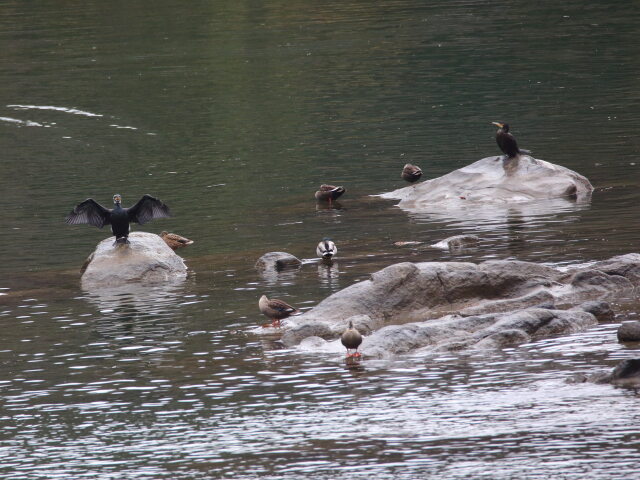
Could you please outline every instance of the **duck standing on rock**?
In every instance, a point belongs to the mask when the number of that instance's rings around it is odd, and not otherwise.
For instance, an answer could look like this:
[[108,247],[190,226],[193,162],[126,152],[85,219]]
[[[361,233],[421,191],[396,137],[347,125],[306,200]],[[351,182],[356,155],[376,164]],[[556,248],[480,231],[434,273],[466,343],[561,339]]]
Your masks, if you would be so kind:
[[330,204],[335,200],[345,193],[346,189],[344,187],[325,184],[321,185],[319,190],[315,192],[315,197],[317,201],[323,202],[327,202]]
[[[283,301],[278,299],[268,299],[266,295],[262,295],[259,301],[259,308],[262,314],[263,314],[272,320],[271,327],[280,327],[280,321],[290,316],[300,315],[302,312]],[[264,327],[270,326],[267,323]]]
[[496,134],[496,141],[498,145],[502,152],[506,154],[508,158],[513,158],[519,155],[521,152],[513,135],[509,131],[509,126],[507,123],[495,122],[491,123],[495,125],[499,127],[499,128]]
[[316,251],[317,255],[324,260],[329,261],[337,254],[337,248],[334,242],[329,239],[330,238],[325,237],[317,246]]
[[162,231],[159,235],[171,249],[175,251],[176,249],[188,246],[194,243],[194,241],[189,239],[173,233],[169,233],[166,231]]
[[107,209],[91,198],[87,199],[76,206],[65,219],[66,223],[71,225],[82,224],[89,224],[100,228],[110,223],[112,232],[116,238],[115,244],[128,244],[129,227],[130,221],[141,225],[157,218],[171,217],[169,207],[153,196],[146,194],[134,205],[128,208],[123,208],[121,204],[123,198],[118,194],[113,195],[114,209]]
[[414,183],[420,178],[422,174],[422,170],[418,166],[407,163],[404,167],[401,174],[401,178],[405,180],[410,183]]
[[[341,343],[346,347],[347,351],[347,358],[351,358],[354,357],[359,358],[361,355],[357,350],[362,342],[362,336],[358,330],[353,326],[353,322],[349,320],[349,325],[347,329],[342,333],[341,338]],[[355,353],[350,353],[350,350],[355,350]]]

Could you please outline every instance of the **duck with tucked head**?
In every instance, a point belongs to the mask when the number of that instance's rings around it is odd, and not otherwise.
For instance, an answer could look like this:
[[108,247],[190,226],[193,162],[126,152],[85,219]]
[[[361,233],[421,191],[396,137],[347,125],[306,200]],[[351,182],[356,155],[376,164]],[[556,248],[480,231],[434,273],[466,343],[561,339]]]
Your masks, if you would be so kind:
[[317,246],[316,251],[317,255],[321,258],[326,261],[330,261],[337,253],[337,248],[334,242],[326,236]]
[[[262,295],[259,301],[259,308],[261,313],[272,320],[271,327],[280,327],[280,321],[290,316],[300,315],[303,312],[301,312],[284,301],[277,299],[268,299],[266,295]],[[265,327],[270,325],[266,324]]]
[[317,201],[322,202],[327,202],[330,204],[335,200],[345,193],[346,189],[344,187],[325,184],[320,186],[319,190],[315,192],[315,197]]
[[410,183],[414,183],[420,178],[422,174],[422,170],[418,166],[410,164],[406,164],[403,169],[400,177]]
[[[347,358],[360,357],[361,355],[357,350],[362,342],[362,336],[358,330],[353,326],[353,322],[349,320],[349,327],[345,330],[341,336],[341,342],[347,350]],[[355,353],[350,353],[350,350],[355,350]]]
[[129,224],[133,222],[142,225],[154,219],[170,217],[171,213],[168,206],[158,199],[146,193],[134,206],[127,208],[122,207],[122,197],[118,194],[113,195],[114,209],[107,209],[91,198],[87,199],[76,206],[65,219],[66,223],[71,225],[82,224],[89,224],[101,228],[109,223],[113,234],[116,238],[114,244],[129,244],[128,237],[130,230]]
[[159,235],[171,249],[175,251],[176,249],[185,247],[190,245],[194,243],[194,241],[182,236],[173,233],[169,233],[166,231],[162,231]]

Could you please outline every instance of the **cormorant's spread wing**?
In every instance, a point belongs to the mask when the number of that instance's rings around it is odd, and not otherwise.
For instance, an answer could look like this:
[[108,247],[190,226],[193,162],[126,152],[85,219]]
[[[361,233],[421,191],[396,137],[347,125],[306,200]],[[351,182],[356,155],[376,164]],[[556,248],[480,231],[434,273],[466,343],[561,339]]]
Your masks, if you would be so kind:
[[136,204],[128,209],[129,222],[135,222],[142,225],[153,219],[159,218],[170,217],[171,215],[169,207],[158,199],[147,194],[145,194]]
[[78,224],[89,224],[101,228],[105,225],[110,223],[110,210],[104,207],[91,198],[89,198],[77,205],[70,213],[65,220],[67,224],[75,225]]

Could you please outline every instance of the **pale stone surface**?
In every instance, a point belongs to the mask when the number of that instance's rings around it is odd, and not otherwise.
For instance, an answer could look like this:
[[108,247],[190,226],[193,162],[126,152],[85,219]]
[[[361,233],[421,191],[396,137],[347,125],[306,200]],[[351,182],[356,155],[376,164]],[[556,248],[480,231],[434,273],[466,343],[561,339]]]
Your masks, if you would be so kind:
[[81,279],[83,288],[90,289],[94,287],[112,287],[132,282],[150,284],[162,283],[185,279],[187,274],[187,268],[182,258],[175,253],[158,235],[144,232],[133,232],[128,236],[130,244],[126,245],[122,244],[114,245],[115,237],[111,237],[101,241],[89,258]]
[[286,346],[298,345],[305,337],[313,336],[336,342],[350,319],[365,336],[361,349],[369,355],[381,357],[400,353],[483,348],[499,348],[549,336],[576,332],[599,321],[613,319],[613,312],[604,300],[640,287],[640,254],[629,254],[563,271],[548,266],[522,261],[489,261],[478,264],[463,262],[449,262],[399,263],[374,273],[369,279],[354,284],[328,297],[289,325],[281,339]]
[[442,176],[380,195],[384,198],[400,200],[399,206],[406,210],[416,212],[428,212],[436,208],[465,208],[471,205],[502,205],[507,206],[543,199],[572,198],[578,200],[588,198],[594,189],[587,178],[567,168],[526,155],[522,155],[506,162],[503,157],[487,157]]

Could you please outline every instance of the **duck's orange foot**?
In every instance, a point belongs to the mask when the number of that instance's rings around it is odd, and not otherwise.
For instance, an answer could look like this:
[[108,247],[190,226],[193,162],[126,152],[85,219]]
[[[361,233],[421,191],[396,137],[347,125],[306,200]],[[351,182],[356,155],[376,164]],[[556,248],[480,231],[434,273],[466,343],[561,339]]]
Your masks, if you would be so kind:
[[356,352],[352,354],[352,357],[359,358],[362,356],[360,352]]

